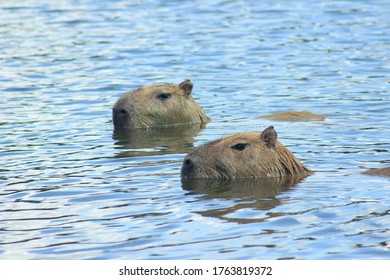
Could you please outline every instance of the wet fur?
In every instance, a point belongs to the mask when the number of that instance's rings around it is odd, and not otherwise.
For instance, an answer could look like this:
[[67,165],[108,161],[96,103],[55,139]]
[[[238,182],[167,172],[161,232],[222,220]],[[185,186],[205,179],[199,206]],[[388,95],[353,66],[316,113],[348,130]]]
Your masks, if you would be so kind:
[[[182,173],[182,177],[187,178],[247,178],[254,177],[267,178],[297,175],[305,177],[313,173],[306,167],[285,147],[280,142],[276,140],[275,147],[271,148],[265,143],[261,137],[262,134],[258,132],[246,132],[236,134],[210,142],[196,148],[190,153],[186,157],[183,162]],[[238,143],[247,143],[248,147],[240,152],[231,148]],[[188,167],[189,159],[193,164]]]
[[390,177],[390,167],[387,167],[383,168],[374,168],[367,170],[361,173],[367,175],[379,176]]
[[322,121],[326,119],[326,116],[309,112],[307,111],[304,111],[300,112],[280,112],[269,115],[262,116],[259,118],[266,119],[277,121],[287,121],[294,122],[315,121]]
[[[147,128],[185,124],[200,123],[206,123],[210,120],[201,107],[196,103],[191,94],[192,88],[192,83],[190,89],[180,86],[186,82],[190,83],[188,80],[179,85],[174,84],[154,85],[145,86],[129,92],[117,100],[113,108],[113,121],[115,129],[132,130],[142,128]],[[170,98],[166,100],[162,100],[158,98],[158,93],[165,93],[170,94]],[[128,114],[121,114],[122,111],[126,111]]]

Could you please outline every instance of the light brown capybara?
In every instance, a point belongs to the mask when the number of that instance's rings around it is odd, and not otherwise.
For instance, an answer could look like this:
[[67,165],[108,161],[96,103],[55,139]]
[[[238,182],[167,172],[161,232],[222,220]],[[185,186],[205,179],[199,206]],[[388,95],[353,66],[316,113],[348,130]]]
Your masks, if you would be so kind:
[[299,112],[280,112],[272,114],[259,117],[259,118],[272,120],[277,121],[288,121],[292,122],[313,121],[323,121],[326,117],[326,116],[306,111],[303,111]]
[[150,85],[139,88],[133,91],[130,91],[117,100],[113,108],[112,117],[115,130],[125,130],[129,131],[141,128],[146,128],[168,126],[184,124],[201,123],[207,123],[210,119],[203,110],[192,97],[193,84],[188,79],[178,85],[176,84]]
[[387,167],[383,168],[375,168],[369,169],[363,172],[362,173],[362,174],[369,175],[381,176],[390,177],[390,167]]
[[271,125],[262,132],[247,132],[234,134],[205,144],[196,148],[185,157],[181,169],[181,175],[183,179],[190,178],[267,178],[289,176],[300,176],[305,177],[313,173],[311,170],[306,167],[284,146],[277,140],[277,133]]

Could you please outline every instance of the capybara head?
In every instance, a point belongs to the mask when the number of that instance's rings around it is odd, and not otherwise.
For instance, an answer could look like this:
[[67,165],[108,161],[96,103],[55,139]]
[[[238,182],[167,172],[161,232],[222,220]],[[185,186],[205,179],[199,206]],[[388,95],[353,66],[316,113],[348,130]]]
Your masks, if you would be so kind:
[[207,123],[210,119],[192,97],[193,84],[188,79],[178,85],[174,84],[154,85],[145,86],[132,91],[128,92],[115,103],[112,116],[115,130],[132,130],[140,128],[158,127],[182,124],[199,123]]
[[182,165],[181,174],[182,178],[265,178],[289,176],[300,176],[305,177],[313,173],[306,167],[284,146],[277,140],[277,133],[271,125],[262,132],[247,132],[234,134],[218,140],[207,143],[196,148],[190,153],[185,158]]

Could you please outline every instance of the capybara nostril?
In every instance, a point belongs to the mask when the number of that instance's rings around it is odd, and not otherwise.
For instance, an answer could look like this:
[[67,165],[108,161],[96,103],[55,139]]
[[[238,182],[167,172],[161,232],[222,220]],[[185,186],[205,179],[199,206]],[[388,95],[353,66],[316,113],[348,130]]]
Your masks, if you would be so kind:
[[188,159],[186,159],[186,161],[185,159],[183,163],[184,165],[184,166],[188,167],[193,166],[193,164],[192,160]]
[[187,158],[184,159],[181,170],[181,176],[185,178],[189,178],[194,177],[193,174],[196,170],[197,169],[196,164],[193,159],[191,159],[187,157]]

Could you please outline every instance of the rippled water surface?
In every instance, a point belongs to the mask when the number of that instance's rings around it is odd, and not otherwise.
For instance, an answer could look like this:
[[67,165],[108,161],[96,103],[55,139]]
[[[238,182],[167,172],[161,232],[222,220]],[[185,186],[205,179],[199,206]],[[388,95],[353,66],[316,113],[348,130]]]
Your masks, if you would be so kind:
[[[389,1],[221,1],[176,1],[34,0],[20,1],[2,0],[0,4],[0,185],[0,259],[390,259],[390,178],[361,175],[365,169],[390,166],[390,15]],[[234,181],[230,182],[198,181],[182,184],[180,177],[181,160],[195,146],[238,131],[260,131],[273,124],[281,140],[305,165],[318,172],[299,182]],[[194,126],[124,135],[113,134],[111,106],[124,92],[148,84],[172,82],[178,83],[190,78],[194,85],[194,97],[212,119],[205,128]],[[326,115],[325,121],[297,122],[275,122],[257,117],[275,112],[305,110]]]

